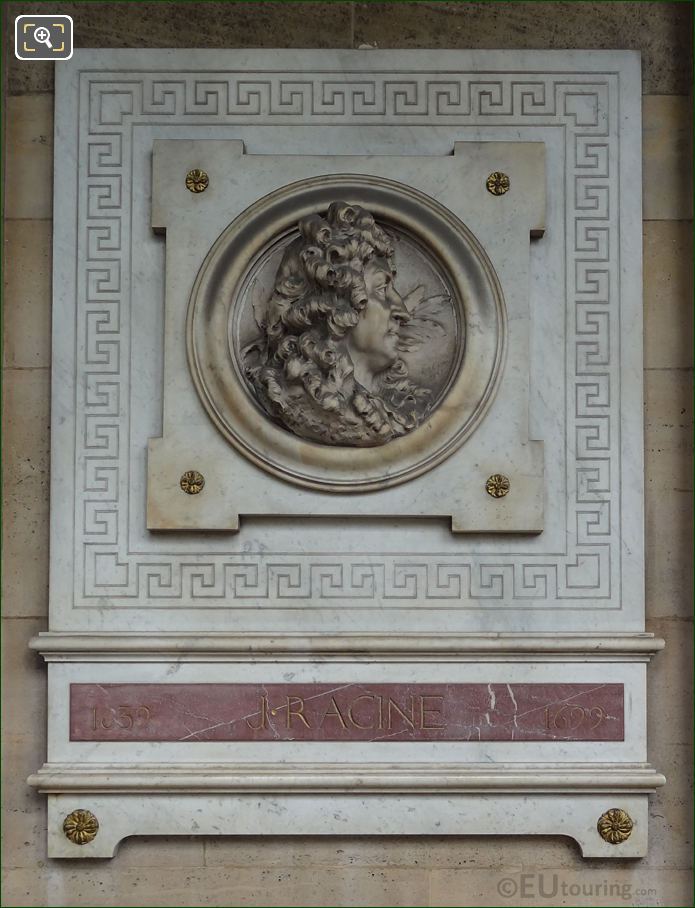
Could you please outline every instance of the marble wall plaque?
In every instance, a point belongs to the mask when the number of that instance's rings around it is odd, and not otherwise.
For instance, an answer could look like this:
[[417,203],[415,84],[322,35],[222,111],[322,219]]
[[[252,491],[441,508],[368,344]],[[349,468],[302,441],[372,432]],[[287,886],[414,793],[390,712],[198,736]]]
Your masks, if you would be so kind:
[[360,684],[355,682],[341,685],[295,684],[72,684],[70,688],[70,740],[75,741],[357,741],[561,741],[624,740],[623,686],[619,684]]
[[[648,793],[665,780],[647,761],[647,662],[663,643],[644,631],[644,596],[640,140],[640,64],[633,52],[251,50],[82,50],[56,68],[51,453],[50,625],[31,644],[49,662],[48,761],[29,780],[49,797],[48,833],[50,857],[111,857],[122,838],[139,834],[559,834],[574,837],[587,857],[639,857],[647,851]],[[372,407],[394,403],[394,411],[351,434],[342,422],[306,427],[289,405],[286,423],[269,392],[297,395],[295,349],[275,349],[273,297],[288,249],[330,211],[339,200],[369,212],[391,239],[379,249],[393,315],[394,286],[413,321],[422,315],[412,289],[448,300],[431,321],[432,348],[408,349],[407,375],[431,402],[404,415],[360,330],[344,343]],[[403,312],[382,334],[381,354],[403,344]],[[77,837],[75,810],[92,812],[96,820]],[[259,711],[268,691],[267,729]]]
[[[642,464],[639,152],[640,76],[637,56],[572,52],[547,55],[446,52],[308,53],[194,52],[184,57],[172,52],[79,52],[57,72],[54,293],[52,456],[51,627],[61,631],[185,631],[285,633],[390,632],[394,620],[407,632],[640,632],[644,630]],[[410,490],[410,483],[354,497],[370,518],[336,516],[333,495],[308,495],[241,457],[230,470],[230,443],[212,424],[193,383],[182,325],[194,278],[215,240],[234,219],[218,215],[214,231],[205,218],[217,193],[251,193],[236,166],[213,167],[207,191],[193,195],[184,185],[187,171],[204,163],[197,154],[204,144],[239,149],[238,166],[257,170],[283,154],[286,181],[307,178],[301,161],[341,157],[374,158],[388,179],[393,158],[407,184],[456,167],[456,147],[543,145],[545,170],[544,237],[531,241],[526,233],[527,288],[505,277],[505,300],[521,290],[529,308],[527,358],[513,359],[523,345],[508,343],[504,382],[528,390],[528,404],[498,413],[499,394],[474,434],[480,455],[453,473],[451,457],[440,464],[439,509]],[[148,444],[179,421],[187,431],[166,444],[166,497],[178,501],[180,534],[158,533],[157,495],[148,510]],[[515,163],[480,152],[475,186],[486,206],[515,204]],[[168,195],[151,181],[158,142],[182,148],[177,192]],[[207,528],[230,526],[231,502],[246,495],[243,511],[283,512],[282,520],[244,516],[236,533],[195,532],[202,510]],[[526,471],[506,497],[493,500],[484,489],[488,476],[522,469]],[[489,234],[482,245],[497,275],[506,273],[508,245]],[[459,514],[460,529],[489,527],[525,529],[525,535],[453,534],[445,512]],[[511,192],[495,198],[485,188],[486,173],[510,170]],[[203,473],[207,483],[200,495],[185,495],[178,483],[188,469]],[[192,221],[213,236],[179,243],[175,257],[165,252]],[[517,430],[529,436],[528,460],[500,441]],[[508,510],[535,505],[534,521],[514,525]],[[529,455],[539,439],[544,447],[542,474]],[[174,295],[180,295],[180,319],[167,323]],[[186,277],[189,283],[166,286],[167,269]],[[630,173],[630,192],[619,179],[624,167]]]

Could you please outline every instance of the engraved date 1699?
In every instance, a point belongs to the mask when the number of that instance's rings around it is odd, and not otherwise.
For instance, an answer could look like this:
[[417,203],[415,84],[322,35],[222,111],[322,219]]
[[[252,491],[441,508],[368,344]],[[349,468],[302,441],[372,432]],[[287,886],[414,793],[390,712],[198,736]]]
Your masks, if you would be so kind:
[[585,707],[578,705],[564,704],[555,709],[551,707],[545,707],[545,726],[549,729],[571,731],[576,729],[585,723],[592,730],[598,727],[607,717],[606,713],[601,706]]

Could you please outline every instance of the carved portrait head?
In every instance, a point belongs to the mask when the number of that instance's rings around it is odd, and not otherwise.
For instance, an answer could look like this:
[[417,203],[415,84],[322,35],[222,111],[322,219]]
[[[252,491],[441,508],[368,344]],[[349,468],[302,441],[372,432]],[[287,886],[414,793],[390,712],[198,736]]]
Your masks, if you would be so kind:
[[426,418],[430,404],[430,391],[411,382],[403,355],[425,341],[434,327],[443,330],[437,319],[437,298],[424,299],[421,286],[402,297],[397,288],[394,243],[384,228],[363,208],[336,200],[324,215],[314,214],[298,222],[299,236],[286,247],[276,274],[271,296],[253,307],[261,338],[248,345],[243,354],[246,377],[262,407],[276,422],[303,439],[332,445],[379,446],[416,428]]

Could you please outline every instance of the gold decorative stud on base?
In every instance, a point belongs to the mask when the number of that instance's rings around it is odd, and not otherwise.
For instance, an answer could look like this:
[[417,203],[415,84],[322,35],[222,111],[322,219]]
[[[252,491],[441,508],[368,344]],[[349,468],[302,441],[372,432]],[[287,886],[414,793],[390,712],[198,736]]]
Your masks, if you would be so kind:
[[99,824],[96,816],[87,810],[82,809],[78,809],[73,811],[65,817],[63,824],[63,830],[65,835],[73,844],[80,845],[89,844],[96,836],[99,829]]
[[486,486],[486,490],[489,495],[495,498],[501,498],[507,495],[510,490],[510,482],[509,478],[502,474],[493,474],[487,479]]
[[201,169],[192,169],[187,173],[185,183],[187,189],[193,193],[200,193],[205,191],[209,184],[209,178],[207,173]]
[[602,814],[597,823],[597,829],[602,839],[607,842],[613,845],[619,845],[630,837],[634,824],[627,812],[619,808],[612,808]]
[[199,494],[205,486],[205,480],[202,474],[195,470],[190,470],[183,473],[180,479],[180,487],[186,494],[193,495]]
[[502,195],[509,191],[510,187],[510,179],[508,175],[499,171],[494,171],[488,177],[486,183],[486,187],[489,192],[496,196]]

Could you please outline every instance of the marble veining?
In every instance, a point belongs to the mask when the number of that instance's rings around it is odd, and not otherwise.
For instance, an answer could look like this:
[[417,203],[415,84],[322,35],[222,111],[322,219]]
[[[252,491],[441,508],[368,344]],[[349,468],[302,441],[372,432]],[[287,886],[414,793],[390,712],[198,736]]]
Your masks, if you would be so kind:
[[624,740],[624,685],[607,683],[585,684],[440,684],[362,684],[353,682],[342,684],[75,684],[70,685],[70,738],[74,741],[291,741],[548,741]]

